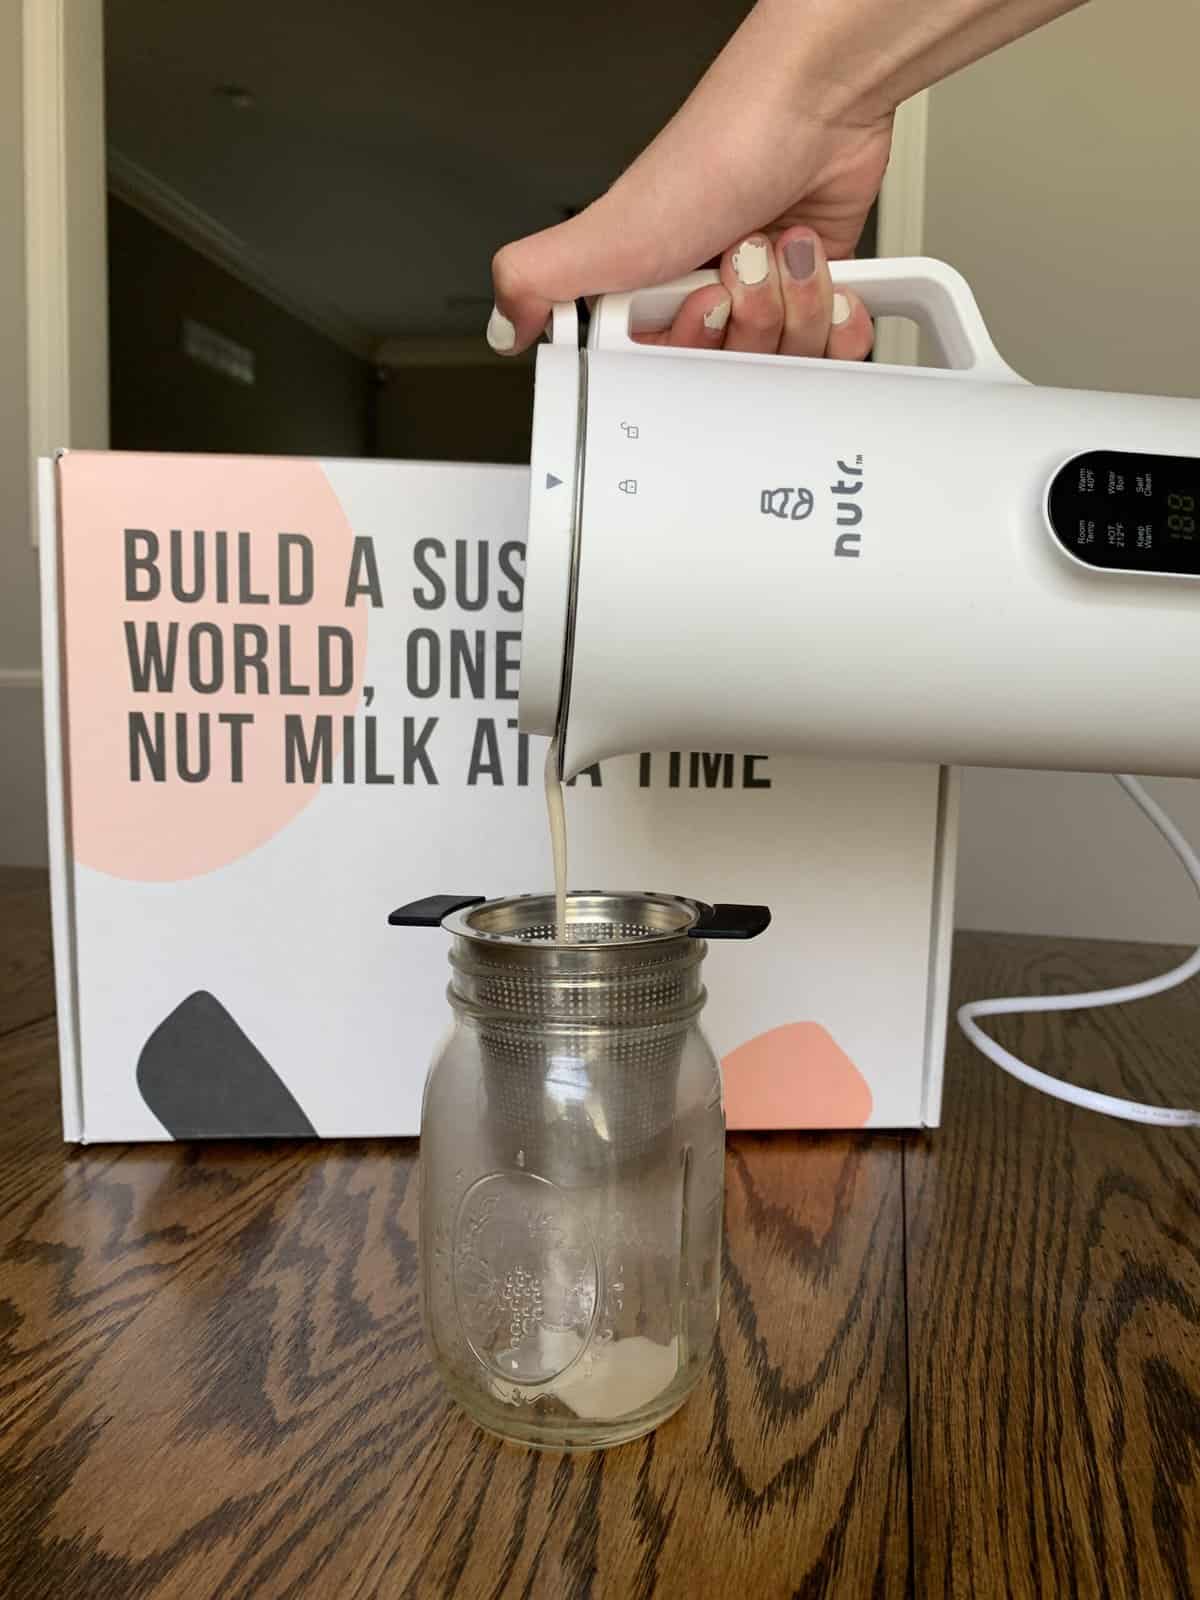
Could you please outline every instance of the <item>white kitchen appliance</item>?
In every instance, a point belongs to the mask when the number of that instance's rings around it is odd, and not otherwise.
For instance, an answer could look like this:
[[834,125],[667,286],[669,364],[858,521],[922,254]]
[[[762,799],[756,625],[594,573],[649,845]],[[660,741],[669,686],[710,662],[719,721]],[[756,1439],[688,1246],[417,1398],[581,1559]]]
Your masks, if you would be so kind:
[[[1193,775],[1200,773],[1200,531],[1200,401],[1030,387],[998,355],[965,279],[943,262],[893,259],[835,264],[834,282],[855,288],[874,316],[906,316],[921,323],[943,365],[930,369],[648,346],[633,335],[667,326],[690,292],[717,279],[710,271],[658,288],[600,298],[582,351],[574,307],[557,306],[537,362],[520,694],[520,728],[556,737],[561,776],[571,776],[605,757],[653,749],[787,753],[933,763]],[[1155,995],[1200,973],[1200,952],[1156,979],[1099,993],[972,1002],[958,1012],[967,1037],[996,1064],[1041,1091],[1126,1119],[1185,1127],[1200,1123],[1200,1111],[1141,1105],[1058,1080],[1015,1058],[980,1030],[978,1018],[1014,1011],[1081,1009]],[[1200,889],[1200,859],[1134,778],[1118,780],[1163,835]]]
[[932,259],[837,263],[835,281],[855,288],[875,316],[909,316],[922,322],[945,365],[926,369],[646,346],[631,334],[667,324],[688,293],[716,276],[704,273],[662,288],[601,298],[580,351],[574,307],[558,307],[537,363],[520,713],[524,731],[558,736],[565,775],[610,755],[661,748],[807,753],[905,761],[1194,775],[1200,771],[1200,532],[1200,401],[1038,388],[1024,383],[997,354],[964,278]]

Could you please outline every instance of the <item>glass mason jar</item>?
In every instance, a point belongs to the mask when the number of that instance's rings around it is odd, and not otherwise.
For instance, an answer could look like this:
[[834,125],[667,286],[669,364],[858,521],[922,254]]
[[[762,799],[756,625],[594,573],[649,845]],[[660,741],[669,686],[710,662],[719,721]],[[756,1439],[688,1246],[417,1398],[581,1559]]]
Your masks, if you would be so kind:
[[426,1078],[421,1131],[421,1275],[425,1330],[440,1374],[455,1399],[482,1427],[507,1438],[542,1447],[589,1448],[625,1442],[654,1428],[680,1406],[705,1368],[717,1325],[722,1219],[724,1125],[719,1064],[699,1027],[707,937],[742,937],[766,922],[763,908],[716,908],[668,895],[589,893],[569,896],[566,941],[555,940],[553,898],[542,894],[482,903],[438,897],[393,914],[393,923],[441,923],[452,936],[449,996],[455,1021]]

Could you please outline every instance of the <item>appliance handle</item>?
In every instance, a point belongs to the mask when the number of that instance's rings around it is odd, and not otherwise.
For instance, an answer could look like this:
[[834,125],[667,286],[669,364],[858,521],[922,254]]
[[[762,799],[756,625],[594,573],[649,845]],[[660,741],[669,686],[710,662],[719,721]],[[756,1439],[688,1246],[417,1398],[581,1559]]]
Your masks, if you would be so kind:
[[[830,267],[835,286],[852,288],[861,297],[873,317],[898,316],[915,320],[929,336],[946,375],[997,382],[1025,382],[997,352],[968,283],[955,269],[937,259],[913,257],[833,262]],[[690,293],[720,281],[716,271],[705,270],[657,287],[601,296],[593,307],[588,340],[589,349],[647,353],[713,356],[722,352],[677,350],[638,343],[632,335],[667,328]],[[752,359],[811,362],[813,358],[778,356]],[[878,370],[920,372],[928,376],[929,368],[883,367]]]
[[556,302],[552,306],[545,330],[545,337],[549,343],[560,346],[565,345],[577,348],[579,343],[579,315],[575,302]]

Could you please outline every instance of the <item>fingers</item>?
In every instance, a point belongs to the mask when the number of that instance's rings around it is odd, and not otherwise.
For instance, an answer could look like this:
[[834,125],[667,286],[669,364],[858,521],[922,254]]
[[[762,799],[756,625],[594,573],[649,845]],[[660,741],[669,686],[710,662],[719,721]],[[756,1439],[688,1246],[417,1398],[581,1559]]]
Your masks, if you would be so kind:
[[670,327],[662,331],[634,335],[639,343],[688,348],[718,348],[722,345],[731,310],[731,296],[720,283],[693,292],[684,303]]
[[873,343],[873,325],[864,304],[852,290],[835,291],[821,241],[811,228],[793,227],[781,234],[772,247],[763,236],[753,235],[721,258],[721,283],[695,292],[685,303],[668,330],[638,336],[641,342],[674,347],[711,348],[859,361],[867,358]]
[[[874,327],[863,303],[851,290],[834,290],[821,240],[810,227],[791,227],[772,244],[764,234],[750,234],[721,258],[720,283],[695,292],[685,303],[668,330],[639,336],[642,342],[668,346],[794,355],[860,361],[871,352]],[[576,282],[581,249],[594,261],[603,253],[609,261],[610,282],[634,285],[661,280],[658,259],[643,262],[628,241],[597,243],[601,202],[571,221],[503,248],[492,262],[497,301],[487,328],[488,341],[500,355],[523,351],[541,335],[554,300],[574,298],[567,285]]]
[[864,304],[854,292],[848,289],[835,291],[832,297],[829,332],[824,353],[832,359],[858,362],[866,359],[873,347],[874,329],[872,320]]
[[811,228],[796,227],[786,230],[776,242],[775,249],[780,278],[784,311],[784,325],[778,351],[783,354],[812,357],[825,354],[830,331],[834,293],[828,265],[820,239]]
[[720,275],[731,299],[731,310],[724,337],[724,348],[731,351],[773,353],[777,351],[784,324],[784,312],[777,261],[770,243],[765,236],[756,234],[745,239],[721,259]]

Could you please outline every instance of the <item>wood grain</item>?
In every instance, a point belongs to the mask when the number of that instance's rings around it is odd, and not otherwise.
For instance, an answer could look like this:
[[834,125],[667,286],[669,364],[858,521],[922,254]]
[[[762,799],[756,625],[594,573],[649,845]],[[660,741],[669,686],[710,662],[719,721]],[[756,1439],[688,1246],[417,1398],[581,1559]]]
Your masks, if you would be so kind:
[[[54,1037],[44,948],[12,922],[0,955],[0,1427],[0,1593],[8,1600],[460,1598],[464,1600],[662,1600],[667,1597],[1131,1597],[1200,1595],[1200,1140],[1107,1122],[1025,1092],[952,1039],[944,1129],[928,1137],[743,1135],[728,1142],[724,1298],[718,1348],[706,1380],[683,1411],[649,1439],[594,1457],[525,1453],[481,1435],[446,1400],[425,1360],[416,1291],[416,1148],[413,1142],[64,1148],[59,1140]],[[997,1023],[1014,1047],[1084,1081],[1138,1097],[1194,1102],[1200,999],[1185,991],[1128,1011]],[[1081,986],[1147,975],[1169,958],[1146,948],[972,936],[959,944],[961,994]],[[36,884],[0,879],[0,916],[20,899],[24,929],[46,928]]]
[[0,867],[0,1036],[29,1023],[54,1014],[54,1004],[49,911],[45,873],[37,869]]
[[[923,1596],[1001,1597],[1053,1596],[1176,1597],[1200,1594],[1200,1141],[1195,1133],[1123,1124],[1032,1094],[953,1039],[943,1128],[906,1152],[916,1589]],[[1024,1058],[1111,1094],[1176,1105],[1199,1102],[1200,998],[1193,987],[1132,1007],[994,1023],[996,1037]],[[967,935],[958,944],[958,998],[1086,989],[1145,977],[1172,964],[1180,952],[1126,945]]]
[[26,1135],[9,1123],[8,1176],[0,1223],[0,1592],[17,1599],[65,1596],[446,1596],[905,1595],[909,1576],[900,1163],[895,1139],[742,1136],[730,1146],[725,1296],[719,1352],[702,1391],[654,1437],[601,1456],[523,1453],[482,1436],[446,1401],[425,1360],[417,1308],[414,1144],[115,1148],[66,1153],[56,1143],[49,1031],[40,1026],[0,1044],[0,1066]]
[[908,1593],[908,1484],[898,1149],[894,1140],[732,1137],[727,1165],[727,1246],[720,1340],[710,1376],[680,1414],[649,1439],[598,1457],[533,1457],[478,1441],[463,1424],[448,1431],[453,1452],[441,1467],[426,1539],[389,1554],[387,1571],[399,1594],[575,1596],[898,1596]]

